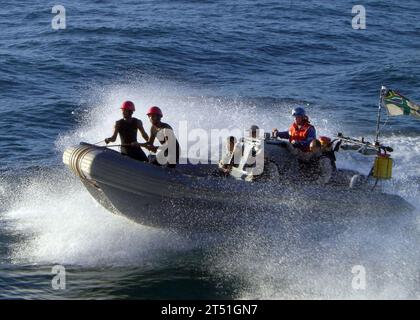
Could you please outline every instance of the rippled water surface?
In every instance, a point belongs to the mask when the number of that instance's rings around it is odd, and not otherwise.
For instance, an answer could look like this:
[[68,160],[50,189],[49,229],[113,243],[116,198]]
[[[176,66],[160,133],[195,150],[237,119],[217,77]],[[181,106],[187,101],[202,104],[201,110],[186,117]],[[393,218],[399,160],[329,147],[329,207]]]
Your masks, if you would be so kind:
[[[187,238],[181,235],[137,225],[108,213],[91,198],[80,183],[60,162],[64,147],[83,141],[96,142],[110,135],[114,121],[119,117],[118,107],[123,99],[136,101],[138,118],[145,120],[144,112],[149,105],[162,106],[167,122],[175,126],[181,120],[187,120],[189,128],[244,128],[255,122],[266,130],[287,127],[291,121],[290,108],[303,102],[319,133],[332,136],[338,132],[373,138],[379,89],[383,83],[420,103],[420,3],[416,0],[363,1],[367,11],[367,30],[352,30],[352,5],[347,1],[238,1],[231,3],[216,0],[200,1],[76,1],[66,2],[67,28],[59,31],[51,29],[51,1],[1,1],[0,17],[0,298],[253,298],[257,299],[336,298],[419,298],[420,292],[419,221],[396,218],[374,228],[369,224],[330,233],[315,227],[306,233],[292,229],[286,235],[274,230],[232,236],[209,234]],[[390,118],[383,130],[384,140],[395,148],[394,180],[386,186],[388,192],[398,194],[415,206],[418,217],[420,189],[419,185],[420,125],[414,118]],[[338,166],[368,171],[372,160],[356,154],[339,153]],[[51,269],[55,264],[65,265],[67,272],[67,289],[62,291],[52,290]],[[355,291],[351,287],[353,265],[364,265],[368,281],[366,291]]]

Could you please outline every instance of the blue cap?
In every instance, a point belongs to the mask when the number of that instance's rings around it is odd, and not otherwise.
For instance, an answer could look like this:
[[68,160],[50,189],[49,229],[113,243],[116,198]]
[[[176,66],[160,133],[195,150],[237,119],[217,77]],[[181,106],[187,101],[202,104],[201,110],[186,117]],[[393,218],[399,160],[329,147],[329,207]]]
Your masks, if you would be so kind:
[[306,116],[306,114],[305,109],[301,107],[296,107],[298,108],[293,109],[292,114],[292,116]]

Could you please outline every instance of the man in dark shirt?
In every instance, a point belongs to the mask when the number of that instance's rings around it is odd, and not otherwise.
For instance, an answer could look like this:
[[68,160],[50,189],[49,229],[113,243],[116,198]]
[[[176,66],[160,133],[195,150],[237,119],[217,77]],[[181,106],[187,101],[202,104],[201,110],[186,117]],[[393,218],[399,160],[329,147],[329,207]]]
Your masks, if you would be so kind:
[[105,140],[106,145],[107,144],[115,141],[118,135],[119,135],[121,142],[121,153],[130,157],[137,160],[146,162],[149,160],[142,149],[136,146],[137,142],[137,130],[139,130],[141,134],[145,141],[149,141],[149,137],[144,128],[141,120],[133,117],[132,116],[135,110],[135,106],[133,102],[129,101],[124,101],[121,107],[123,118],[117,121],[116,121],[113,135]]

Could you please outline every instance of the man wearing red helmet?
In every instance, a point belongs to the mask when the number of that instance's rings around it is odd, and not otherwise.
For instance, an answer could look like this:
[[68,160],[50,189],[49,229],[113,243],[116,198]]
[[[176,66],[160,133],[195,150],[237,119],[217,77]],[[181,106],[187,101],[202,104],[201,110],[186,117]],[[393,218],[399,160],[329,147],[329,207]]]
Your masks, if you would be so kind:
[[[152,125],[150,133],[150,138],[146,144],[138,144],[141,146],[145,146],[149,150],[156,153],[156,159],[152,162],[156,164],[161,164],[162,160],[167,161],[166,166],[173,168],[179,162],[180,148],[179,144],[173,132],[172,127],[168,124],[161,121],[163,114],[160,108],[156,106],[153,106],[148,109],[147,115]],[[157,137],[162,146],[159,148],[153,145],[154,141]],[[160,155],[159,150],[163,151]]]
[[119,134],[121,142],[121,153],[130,157],[134,159],[146,162],[149,160],[142,149],[134,146],[137,144],[137,130],[139,130],[141,134],[145,141],[149,141],[149,137],[144,128],[141,120],[133,117],[132,116],[135,110],[135,106],[133,102],[129,101],[124,101],[121,107],[123,118],[117,121],[116,121],[113,135],[105,140],[105,143],[114,142]]
[[333,142],[330,138],[325,136],[322,136],[318,138],[320,142],[322,147],[322,154],[330,160],[331,164],[332,167],[335,172],[336,169],[336,161],[335,152],[333,149]]

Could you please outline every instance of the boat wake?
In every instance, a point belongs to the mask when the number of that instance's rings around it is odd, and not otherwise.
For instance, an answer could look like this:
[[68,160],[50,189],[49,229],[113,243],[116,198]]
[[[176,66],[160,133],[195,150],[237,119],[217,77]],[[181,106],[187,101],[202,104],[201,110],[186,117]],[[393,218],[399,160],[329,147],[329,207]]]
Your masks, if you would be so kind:
[[[420,279],[418,266],[420,262],[419,245],[419,219],[415,224],[402,218],[384,223],[373,228],[370,223],[349,226],[336,232],[325,231],[314,222],[313,227],[278,230],[267,228],[258,232],[246,232],[230,236],[200,235],[188,239],[178,234],[145,227],[111,214],[95,202],[77,179],[61,163],[54,168],[44,168],[21,179],[4,174],[1,181],[0,196],[6,200],[0,215],[0,225],[9,239],[7,263],[39,265],[61,264],[88,267],[140,266],[157,263],[172,254],[187,254],[193,250],[202,250],[205,257],[194,262],[197,267],[222,283],[232,282],[234,298],[294,299],[299,298],[419,298]],[[122,97],[135,101],[138,106],[136,115],[149,127],[143,113],[149,105],[158,105],[164,109],[165,119],[170,125],[186,119],[190,128],[212,129],[215,125],[219,128],[246,128],[255,123],[268,130],[275,127],[286,128],[291,120],[286,115],[293,102],[267,99],[224,98],[197,94],[182,87],[160,82],[152,84],[136,83],[129,85],[90,90],[85,96],[81,109],[75,110],[81,126],[58,137],[56,145],[58,155],[69,145],[85,141],[96,142],[110,135],[114,121],[120,117],[118,106]],[[394,181],[385,187],[388,192],[398,194],[415,206],[419,217],[420,174],[418,170],[418,158],[420,154],[420,137],[408,138],[394,135],[386,138],[388,144],[394,146]],[[314,106],[309,106],[308,111],[320,134],[331,136],[348,128],[335,125]],[[373,161],[357,154],[338,153],[338,166],[368,172]],[[366,290],[353,290],[352,285],[352,268],[358,264],[366,269]],[[341,204],[337,203],[337,214]]]

